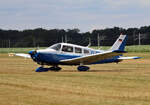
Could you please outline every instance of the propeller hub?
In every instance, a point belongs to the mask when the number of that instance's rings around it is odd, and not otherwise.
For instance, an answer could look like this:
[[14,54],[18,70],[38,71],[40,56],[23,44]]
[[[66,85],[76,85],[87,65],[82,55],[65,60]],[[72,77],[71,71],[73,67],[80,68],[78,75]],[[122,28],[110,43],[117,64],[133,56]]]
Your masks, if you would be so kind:
[[29,53],[31,56],[36,54],[38,52],[35,50],[31,50],[33,51],[29,51]]

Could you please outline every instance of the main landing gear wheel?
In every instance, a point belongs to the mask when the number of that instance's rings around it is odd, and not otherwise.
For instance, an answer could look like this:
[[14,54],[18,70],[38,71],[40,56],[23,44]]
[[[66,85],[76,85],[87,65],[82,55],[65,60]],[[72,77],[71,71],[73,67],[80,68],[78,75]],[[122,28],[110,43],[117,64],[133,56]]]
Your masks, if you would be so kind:
[[90,68],[87,66],[79,66],[77,67],[78,71],[88,71]]
[[49,68],[51,71],[59,71],[63,68],[61,68],[57,66],[54,66]]

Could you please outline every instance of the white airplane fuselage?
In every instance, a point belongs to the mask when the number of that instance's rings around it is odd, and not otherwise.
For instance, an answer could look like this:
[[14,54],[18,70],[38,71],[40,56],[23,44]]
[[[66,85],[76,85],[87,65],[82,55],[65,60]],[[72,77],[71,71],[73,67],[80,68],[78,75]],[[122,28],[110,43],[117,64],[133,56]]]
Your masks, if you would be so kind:
[[[101,53],[105,52],[102,50],[97,50],[86,47],[76,45],[72,44],[64,43],[60,43],[56,44],[46,49],[38,50],[37,50],[35,54],[31,55],[36,51],[30,51],[29,53],[34,61],[41,65],[84,65],[97,64],[108,63],[117,62],[117,63],[123,60],[116,59],[120,57],[118,55],[114,57],[107,59],[101,60],[94,62],[90,63],[85,61],[81,62],[69,63],[60,62],[63,60],[66,60],[78,58],[86,56],[88,56]],[[67,46],[71,49],[68,51],[64,51],[63,47],[67,47]],[[60,48],[56,49],[52,47],[55,46],[60,46]]]

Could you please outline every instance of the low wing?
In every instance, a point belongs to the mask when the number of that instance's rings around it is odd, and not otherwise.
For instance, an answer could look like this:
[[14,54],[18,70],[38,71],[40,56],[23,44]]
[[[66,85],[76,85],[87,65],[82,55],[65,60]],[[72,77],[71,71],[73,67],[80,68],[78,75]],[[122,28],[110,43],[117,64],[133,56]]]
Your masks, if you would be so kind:
[[30,58],[32,57],[28,54],[21,53],[17,53],[13,55],[18,56],[26,58]]
[[61,59],[61,63],[73,65],[78,65],[82,63],[84,64],[88,64],[100,61],[101,60],[102,60],[114,57],[114,56],[118,56],[122,54],[123,53],[125,52],[119,51],[107,51],[105,52],[96,54],[84,56],[72,59],[62,60]]
[[142,57],[138,57],[134,56],[136,57],[121,57],[117,59],[121,60],[125,60],[136,59],[140,59]]

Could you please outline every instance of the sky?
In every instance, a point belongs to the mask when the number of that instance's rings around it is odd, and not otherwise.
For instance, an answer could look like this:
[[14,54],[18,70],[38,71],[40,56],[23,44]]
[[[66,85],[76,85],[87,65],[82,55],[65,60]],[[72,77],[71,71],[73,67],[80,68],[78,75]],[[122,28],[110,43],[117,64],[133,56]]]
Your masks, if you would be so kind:
[[78,28],[82,32],[93,31],[91,30],[98,29],[110,28],[114,27],[131,28],[135,27],[138,28],[142,26],[146,26],[150,25],[150,0],[1,0],[0,3],[0,29],[11,29],[16,30],[33,29],[37,28],[52,29],[69,29]]

